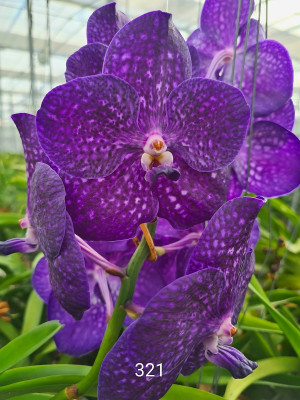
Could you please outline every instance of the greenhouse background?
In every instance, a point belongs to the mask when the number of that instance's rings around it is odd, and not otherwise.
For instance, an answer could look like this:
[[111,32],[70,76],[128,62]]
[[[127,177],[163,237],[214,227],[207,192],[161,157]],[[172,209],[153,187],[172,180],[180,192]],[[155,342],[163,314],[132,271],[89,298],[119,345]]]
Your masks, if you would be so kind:
[[[182,69],[190,69],[190,53],[165,14],[151,10],[168,11],[185,40],[199,27],[200,13],[210,3],[207,26],[211,27],[214,10],[219,11],[215,31],[233,32],[234,25],[219,23],[227,11],[239,14],[237,4],[248,4],[247,29],[250,25],[251,0],[116,0],[117,8],[132,19],[119,33],[120,14],[110,0],[0,0],[0,400],[65,400],[79,398],[90,400],[291,400],[300,399],[300,156],[300,126],[300,0],[255,0],[254,19],[259,20],[265,31],[268,44],[269,68],[258,67],[258,76],[244,73],[245,59],[237,78],[251,86],[251,97],[228,85],[220,65],[227,62],[228,42],[212,56],[205,73],[184,82],[176,81],[174,55],[182,54]],[[152,126],[145,142],[144,132],[135,127],[143,146],[114,170],[93,172],[89,175],[69,169],[77,156],[79,170],[86,161],[88,173],[95,168],[93,152],[99,150],[98,168],[112,168],[118,153],[115,149],[124,127],[122,108],[134,109],[134,94],[140,84],[147,86],[149,80],[154,100],[162,86],[180,118],[176,154],[165,130],[160,137]],[[203,139],[218,150],[214,159],[230,153],[237,124],[239,145],[225,163],[212,170],[189,164],[184,138],[191,140],[190,152],[200,164],[211,153],[200,153]],[[50,90],[65,83],[66,60],[83,46],[90,50],[76,59],[82,78],[71,80],[60,88]],[[251,98],[258,86],[263,105],[276,101],[271,119],[258,121]],[[117,60],[112,74],[91,77],[91,65],[101,69],[105,50],[106,60]],[[147,373],[147,366],[160,367],[159,371],[181,371],[169,382]],[[293,97],[295,120],[291,102],[292,74],[287,53],[281,58],[275,50],[282,43],[292,59],[294,73]],[[234,44],[248,47],[236,25]],[[86,35],[87,21],[95,9],[98,20],[89,23],[89,46]],[[17,113],[37,114],[45,95],[50,92],[37,118],[31,115],[10,116]],[[168,94],[173,79],[180,102]],[[199,349],[200,365],[194,365],[192,350]],[[128,157],[132,142],[125,136],[124,153]],[[90,38],[94,23],[101,40]],[[257,42],[253,72],[260,61]],[[124,61],[126,79],[117,79]],[[135,370],[126,362],[132,350],[133,355]],[[68,140],[74,137],[76,142],[70,153]],[[95,124],[90,112],[95,106],[97,119]],[[137,94],[141,111],[144,93]],[[124,89],[133,76],[131,92]],[[202,80],[203,76],[214,77],[222,81]],[[180,94],[183,86],[187,101],[183,101]],[[277,99],[283,100],[285,88],[287,96],[278,108]],[[24,139],[25,157],[18,130]],[[82,143],[82,137],[92,145],[88,148]],[[102,43],[112,44],[108,53]],[[151,103],[145,117],[151,117]],[[241,102],[234,102],[233,92]]]
[[[0,135],[1,151],[22,152],[22,148],[18,132],[9,116],[14,113],[27,112],[35,114],[45,94],[54,86],[64,83],[65,62],[68,57],[80,47],[86,43],[86,23],[92,11],[111,1],[71,0],[0,0]],[[267,30],[268,38],[276,40],[283,44],[289,52],[293,62],[294,70],[294,89],[293,100],[296,112],[296,121],[293,133],[300,134],[300,53],[299,49],[300,31],[300,2],[293,0],[270,0],[262,3],[262,13],[261,18],[262,24]],[[133,18],[146,12],[157,9],[166,10],[173,14],[173,20],[185,38],[198,26],[200,13],[203,2],[196,0],[151,0],[121,0],[117,2],[119,9]],[[253,17],[257,18],[257,10]]]

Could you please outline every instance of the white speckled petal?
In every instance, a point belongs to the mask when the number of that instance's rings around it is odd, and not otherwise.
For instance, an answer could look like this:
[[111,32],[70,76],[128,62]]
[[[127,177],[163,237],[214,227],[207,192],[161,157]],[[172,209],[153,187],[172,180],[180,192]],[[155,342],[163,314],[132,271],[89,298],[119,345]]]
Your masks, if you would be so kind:
[[87,240],[117,240],[124,239],[135,236],[138,225],[145,222],[150,222],[156,217],[158,208],[158,201],[152,193],[149,183],[144,179],[145,173],[141,166],[140,160],[133,157],[127,158],[114,173],[105,178],[97,179],[91,179],[71,178],[66,174],[61,174],[67,192],[66,199],[67,210],[70,214],[72,218],[75,231],[78,235]]
[[87,43],[94,43],[99,42],[108,45],[116,33],[128,22],[129,22],[129,18],[124,14],[116,9],[116,3],[112,2],[101,7],[94,11],[90,17],[87,24]]
[[211,218],[214,213],[226,200],[228,181],[228,176],[227,169],[222,169],[212,172],[198,172],[191,168],[181,159],[178,157],[174,161],[173,166],[179,170],[181,174],[180,179],[176,182],[172,182],[164,177],[160,177],[153,188],[153,192],[157,197],[159,201],[159,207],[158,216],[162,217],[168,220],[174,228],[184,229],[205,221]]
[[145,365],[150,362],[163,364],[163,373],[167,374],[184,362],[193,349],[197,345],[206,337],[217,331],[223,316],[219,314],[219,297],[222,296],[225,284],[224,275],[220,270],[210,268],[185,276],[181,277],[162,289],[157,295],[153,297],[147,305],[143,314],[137,321],[128,338],[128,353],[133,366],[139,361]]
[[[134,374],[141,374],[137,367],[133,367],[129,358],[127,350],[128,347],[127,340],[130,333],[135,327],[135,321],[122,335],[111,350],[107,355],[104,360],[100,371],[98,389],[98,399],[105,400],[157,400],[161,398],[175,381],[181,369],[181,365],[174,369],[169,373],[164,373],[162,377],[145,377],[150,370],[151,366],[145,369],[145,373],[143,377],[138,377]],[[155,367],[155,372],[159,372],[159,367]]]
[[187,274],[207,268],[207,265],[216,268],[220,268],[224,273],[226,277],[230,277],[229,282],[231,284],[236,281],[241,264],[248,249],[250,236],[254,222],[264,202],[261,198],[241,197],[226,202],[214,215],[208,223],[194,249],[186,272]]
[[242,145],[247,132],[249,117],[249,109],[241,92],[237,89],[225,83],[207,79],[193,78],[184,82],[180,86],[173,90],[168,99],[167,105],[168,123],[164,136],[171,152],[176,152],[189,166],[198,171],[203,172],[212,171],[227,166],[237,155]]
[[108,47],[100,43],[92,43],[84,46],[74,53],[67,59],[65,77],[67,82],[73,79],[80,77],[86,76],[97,75],[102,73],[103,61],[107,48]]
[[39,141],[44,150],[51,160],[62,170],[72,175],[87,178],[96,178],[109,175],[120,165],[128,153],[135,152],[138,148],[142,147],[141,136],[136,124],[139,106],[139,99],[137,93],[130,85],[118,78],[107,75],[94,75],[96,76],[83,77],[75,79],[50,91],[44,99],[36,118]]
[[102,72],[115,75],[125,80],[135,88],[141,99],[139,121],[140,128],[145,132],[163,128],[165,124],[165,103],[168,95],[178,84],[191,76],[191,61],[188,48],[183,38],[172,22],[170,14],[159,11],[155,11],[143,15],[131,21],[115,35],[107,51]]
[[[205,34],[219,44],[224,48],[233,46],[234,42],[239,0],[206,0],[203,5],[200,22],[201,28]],[[249,9],[249,2],[252,11],[254,7],[254,0],[241,0],[241,7],[239,25],[240,27],[247,22],[247,18]]]
[[[284,46],[273,40],[262,40],[258,46],[258,55],[257,70],[255,104],[254,111],[256,117],[268,114],[281,107],[291,98],[293,90],[293,66],[289,55]],[[256,45],[251,46],[253,47],[248,48],[246,56],[244,75],[242,87],[242,91],[249,105],[251,104],[253,85],[253,80],[255,61]],[[237,55],[234,82],[235,87],[239,85],[243,54]],[[230,82],[231,70],[231,63],[225,70],[224,81]]]
[[254,119],[254,122],[263,121],[268,121],[273,122],[279,125],[280,125],[286,129],[291,131],[294,125],[295,119],[295,109],[293,103],[294,102],[290,99],[286,104],[278,109],[267,115],[262,116]]
[[[282,127],[272,122],[266,122],[262,121],[254,124],[253,131],[249,176],[248,191],[259,195],[269,197],[277,197],[289,193],[299,186],[300,182],[300,141],[293,133]],[[239,180],[246,187],[247,172],[248,150],[250,139],[248,136],[238,156],[233,164]]]

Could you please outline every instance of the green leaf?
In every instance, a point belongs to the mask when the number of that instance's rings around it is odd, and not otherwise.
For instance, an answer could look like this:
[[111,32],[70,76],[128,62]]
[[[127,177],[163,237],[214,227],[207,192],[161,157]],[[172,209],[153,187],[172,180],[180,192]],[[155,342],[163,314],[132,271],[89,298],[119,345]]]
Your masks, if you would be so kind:
[[254,372],[243,379],[235,379],[231,378],[227,386],[225,391],[224,398],[230,400],[234,400],[249,386],[260,379],[265,377],[269,375],[291,372],[299,372],[300,368],[300,360],[295,357],[273,357],[265,360],[258,361],[258,368]]
[[80,365],[62,364],[51,364],[49,365],[44,365],[32,366],[16,368],[11,369],[4,372],[0,375],[0,387],[23,381],[46,377],[50,377],[55,375],[59,376],[70,375],[74,376],[83,377],[89,373],[91,366]]
[[30,295],[27,302],[23,323],[21,334],[28,332],[32,329],[38,325],[41,319],[43,308],[43,302],[33,289]]
[[24,395],[11,397],[10,400],[45,400],[50,399],[54,396],[51,394],[50,396],[50,394],[32,393],[30,394],[26,394]]
[[177,400],[181,399],[196,400],[218,400],[222,399],[224,400],[223,397],[198,389],[185,386],[182,386],[174,384],[175,385],[172,385],[168,392],[160,399],[163,400]]
[[277,323],[282,330],[292,346],[299,357],[300,357],[300,330],[296,327],[287,319],[274,308],[258,282],[257,277],[253,276],[249,285],[249,287],[260,299],[272,317]]
[[50,338],[62,328],[58,321],[49,321],[47,322],[20,336],[19,336],[0,349],[0,373],[4,371],[17,363],[28,356],[50,339]]
[[244,315],[241,314],[238,321],[239,323],[238,327],[244,330],[251,330],[264,332],[281,334],[284,332],[282,332],[277,324],[273,322],[265,320],[262,319],[251,315],[246,314]]

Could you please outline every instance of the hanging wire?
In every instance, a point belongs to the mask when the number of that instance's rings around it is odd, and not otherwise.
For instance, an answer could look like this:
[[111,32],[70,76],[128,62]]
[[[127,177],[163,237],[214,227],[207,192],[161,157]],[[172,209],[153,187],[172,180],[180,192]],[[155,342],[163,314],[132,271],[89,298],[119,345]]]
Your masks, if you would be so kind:
[[52,70],[51,53],[51,36],[50,17],[50,11],[49,6],[50,0],[46,0],[46,14],[47,18],[46,22],[47,38],[47,51],[49,70],[49,83],[51,89],[53,86],[53,77]]
[[250,167],[251,155],[252,146],[253,128],[254,108],[255,104],[256,88],[257,73],[258,59],[259,37],[260,26],[261,14],[261,0],[259,2],[258,17],[258,21],[256,35],[256,40],[255,57],[254,64],[253,85],[252,92],[251,107],[250,126],[249,143],[248,152],[247,169],[246,192],[248,192],[249,180]]
[[239,33],[240,19],[241,10],[241,6],[242,0],[239,0],[238,4],[238,8],[235,33],[235,38],[234,51],[232,64],[231,79],[231,85],[233,85],[235,69],[236,55],[237,49],[237,45]]
[[166,12],[168,12],[169,8],[169,2],[170,1],[166,0]]
[[239,87],[240,91],[241,90],[244,76],[244,72],[246,56],[247,51],[249,34],[251,17],[252,11],[252,4],[250,0],[249,2],[249,6],[247,19],[246,34],[244,47],[243,51],[243,55],[240,80]]
[[35,109],[35,76],[34,55],[34,49],[32,31],[33,27],[32,8],[32,0],[27,0],[27,8],[28,30],[28,43],[29,47],[30,69],[30,94],[31,98],[32,108]]
[[266,15],[265,30],[265,36],[267,40],[268,37],[268,10],[269,12],[268,7],[268,0],[266,0]]

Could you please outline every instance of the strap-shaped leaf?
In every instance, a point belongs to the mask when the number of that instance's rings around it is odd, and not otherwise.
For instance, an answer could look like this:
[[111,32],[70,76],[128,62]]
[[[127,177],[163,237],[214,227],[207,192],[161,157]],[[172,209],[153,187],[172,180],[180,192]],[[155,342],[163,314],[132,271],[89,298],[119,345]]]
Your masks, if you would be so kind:
[[20,361],[31,354],[37,349],[50,339],[55,334],[62,328],[58,321],[49,321],[16,338],[3,347],[0,351],[0,373],[6,370]]
[[185,386],[182,386],[174,384],[175,385],[172,385],[168,392],[160,399],[163,400],[176,400],[180,399],[199,400],[219,400],[223,399],[224,400],[223,397],[198,389]]
[[253,373],[249,375],[245,378],[240,380],[230,379],[225,392],[224,398],[229,400],[233,400],[237,399],[240,394],[249,386],[260,379],[270,375],[278,374],[288,372],[298,372],[300,367],[300,360],[295,357],[273,357],[264,360],[258,361],[258,367]]
[[252,292],[257,296],[264,305],[272,317],[277,323],[281,329],[299,357],[300,357],[300,330],[296,327],[286,318],[277,310],[273,307],[270,301],[264,292],[255,276],[253,276],[250,283],[249,287]]

